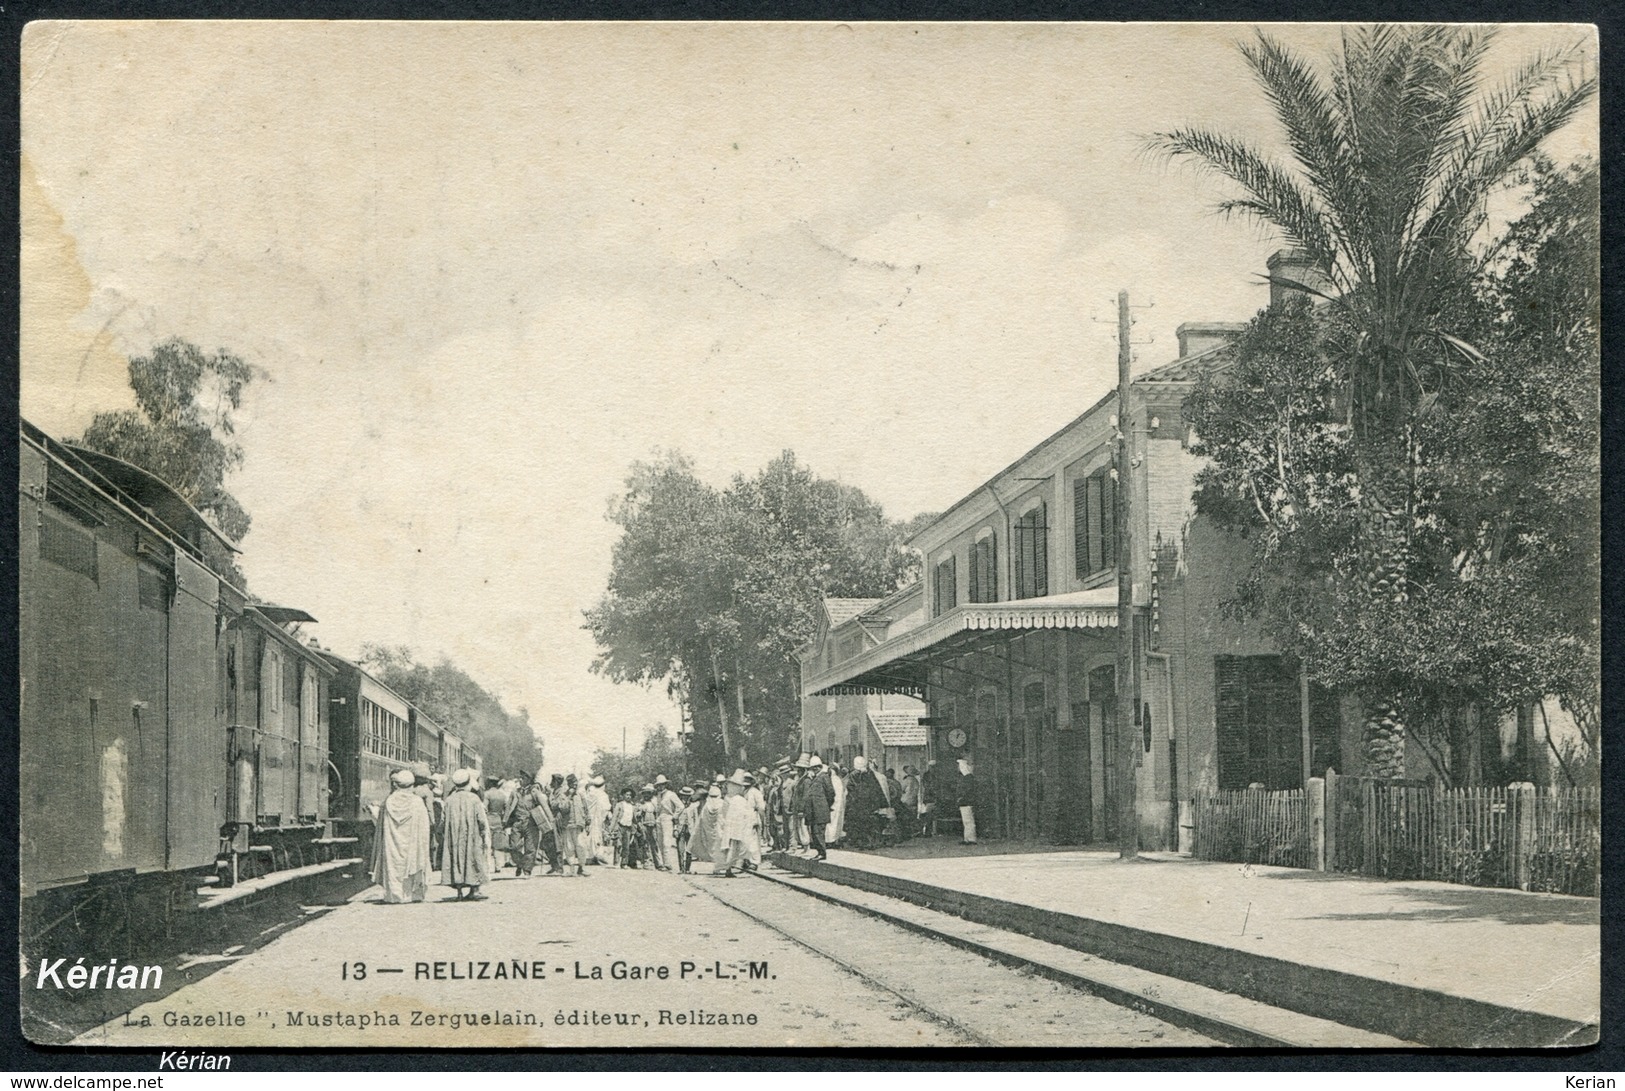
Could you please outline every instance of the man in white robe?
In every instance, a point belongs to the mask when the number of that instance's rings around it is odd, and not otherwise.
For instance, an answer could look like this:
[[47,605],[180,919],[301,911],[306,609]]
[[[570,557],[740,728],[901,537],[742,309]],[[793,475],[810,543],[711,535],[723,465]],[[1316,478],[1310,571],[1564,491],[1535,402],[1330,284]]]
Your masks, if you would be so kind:
[[413,790],[416,779],[410,769],[398,769],[391,776],[393,790],[380,807],[377,818],[371,874],[374,883],[383,888],[384,902],[390,904],[425,901],[427,896],[430,849],[430,817],[424,802]]
[[725,783],[727,794],[723,819],[723,835],[727,844],[722,876],[729,878],[735,877],[735,869],[745,864],[748,860],[749,844],[756,821],[756,813],[754,805],[747,795],[746,773],[740,768]]
[[606,790],[604,778],[600,775],[591,779],[586,796],[589,815],[589,851],[594,860],[601,864],[612,863],[613,857],[608,838],[612,803]]

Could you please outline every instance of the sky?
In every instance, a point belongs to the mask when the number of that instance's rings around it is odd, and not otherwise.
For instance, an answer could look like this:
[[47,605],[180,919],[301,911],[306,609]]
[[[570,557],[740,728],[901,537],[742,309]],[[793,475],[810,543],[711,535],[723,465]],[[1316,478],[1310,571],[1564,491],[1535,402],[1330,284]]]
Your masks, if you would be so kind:
[[[1235,47],[1251,28],[1186,24],[285,24],[248,22],[30,23],[23,40],[21,414],[55,435],[76,435],[98,411],[130,406],[124,360],[171,336],[233,351],[263,370],[237,418],[246,463],[227,483],[254,518],[241,563],[257,596],[312,612],[322,644],[353,656],[364,641],[408,646],[425,662],[447,656],[536,725],[552,768],[586,770],[594,748],[636,747],[649,724],[679,722],[663,690],[614,685],[588,671],[596,650],[581,617],[604,590],[617,529],[604,518],[633,461],[675,448],[717,485],[790,449],[817,472],[859,486],[898,519],[947,507],[1098,399],[1115,382],[1115,294],[1136,304],[1136,369],[1172,360],[1180,322],[1248,319],[1268,298],[1260,277],[1277,240],[1212,212],[1220,186],[1143,153],[1145,135],[1186,123],[1213,126],[1276,148],[1272,118]],[[1537,48],[1583,39],[1581,28],[1518,27],[1502,32],[1490,71]],[[1275,32],[1313,57],[1336,44],[1336,28],[1298,25]],[[1555,142],[1560,159],[1595,148],[1597,119],[1591,110]]]

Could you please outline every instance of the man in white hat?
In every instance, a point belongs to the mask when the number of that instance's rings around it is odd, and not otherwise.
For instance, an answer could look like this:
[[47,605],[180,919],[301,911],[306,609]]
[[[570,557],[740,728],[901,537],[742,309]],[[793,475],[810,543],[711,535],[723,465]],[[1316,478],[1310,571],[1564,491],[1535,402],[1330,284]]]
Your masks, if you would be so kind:
[[411,769],[401,768],[391,774],[392,791],[380,807],[377,815],[371,876],[374,883],[383,888],[383,901],[390,904],[425,901],[427,896],[429,861],[430,820],[427,808],[414,790],[416,779]]
[[803,816],[811,849],[819,860],[827,859],[825,836],[830,821],[836,793],[832,780],[820,757],[815,755],[809,759],[805,786],[803,790]]
[[678,864],[675,840],[676,820],[684,808],[680,797],[671,789],[668,779],[662,774],[657,776],[654,783],[656,811],[658,819],[660,858],[657,863],[658,870],[671,871]]
[[443,863],[441,882],[457,890],[457,900],[483,899],[478,890],[489,878],[487,864],[491,841],[491,831],[485,806],[474,792],[471,770],[462,769],[455,772],[450,779],[444,809]]
[[784,803],[786,811],[787,847],[788,851],[799,853],[809,847],[804,811],[806,790],[809,779],[809,756],[801,753],[787,774],[788,778],[783,790]]
[[750,843],[756,820],[756,811],[753,803],[746,794],[748,790],[747,775],[741,767],[725,781],[727,791],[723,821],[723,834],[727,844],[723,876],[729,878],[735,877],[735,869],[748,861]]

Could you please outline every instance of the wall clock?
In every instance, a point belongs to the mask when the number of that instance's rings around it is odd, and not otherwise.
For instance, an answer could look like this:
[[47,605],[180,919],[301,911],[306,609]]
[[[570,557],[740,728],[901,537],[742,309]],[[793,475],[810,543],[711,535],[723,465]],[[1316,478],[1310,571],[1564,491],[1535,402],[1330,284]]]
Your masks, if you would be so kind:
[[949,746],[953,748],[961,748],[967,743],[967,733],[961,728],[953,728],[948,732],[947,739]]

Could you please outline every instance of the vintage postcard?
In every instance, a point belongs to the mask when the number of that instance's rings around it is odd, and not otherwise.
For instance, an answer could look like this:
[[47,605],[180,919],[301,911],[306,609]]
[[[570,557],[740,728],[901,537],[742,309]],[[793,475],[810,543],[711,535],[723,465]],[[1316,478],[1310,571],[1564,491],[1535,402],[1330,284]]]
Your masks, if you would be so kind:
[[22,1030],[34,1043],[166,1047],[174,1064],[208,1070],[239,1047],[1550,1047],[1599,1039],[1600,400],[1597,32],[1583,25],[43,22],[26,27],[21,53],[20,846]]

